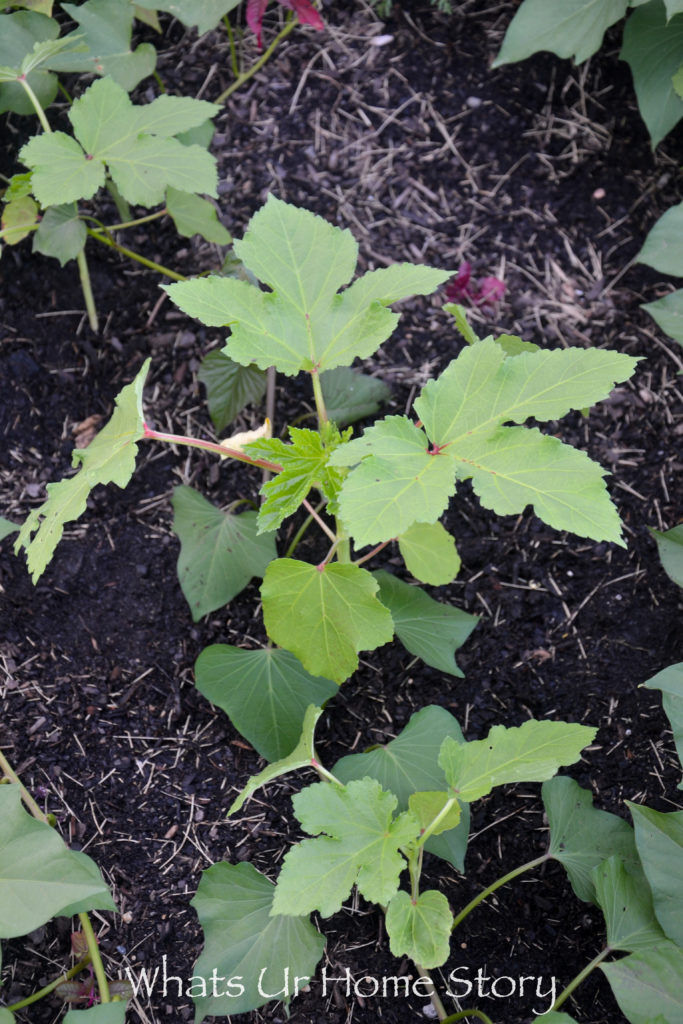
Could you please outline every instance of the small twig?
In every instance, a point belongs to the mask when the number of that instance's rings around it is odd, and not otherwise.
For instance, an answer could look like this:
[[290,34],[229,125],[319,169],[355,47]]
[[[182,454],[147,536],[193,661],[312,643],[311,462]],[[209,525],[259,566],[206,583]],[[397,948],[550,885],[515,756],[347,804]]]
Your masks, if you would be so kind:
[[338,537],[322,519],[316,510],[310,504],[307,499],[304,499],[303,506],[312,518],[316,521],[323,531],[336,546],[338,542]]

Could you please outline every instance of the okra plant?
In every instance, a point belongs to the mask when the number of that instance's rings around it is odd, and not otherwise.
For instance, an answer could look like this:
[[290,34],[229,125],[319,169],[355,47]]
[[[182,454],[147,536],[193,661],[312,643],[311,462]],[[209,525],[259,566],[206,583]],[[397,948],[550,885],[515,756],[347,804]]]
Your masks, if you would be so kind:
[[[236,726],[268,760],[283,756],[295,745],[308,703],[322,703],[357,669],[359,652],[373,650],[397,636],[408,650],[436,668],[458,675],[454,654],[477,620],[386,571],[370,572],[365,563],[395,543],[409,573],[418,582],[436,587],[452,582],[461,566],[455,540],[440,521],[460,483],[469,479],[482,505],[502,515],[521,513],[529,506],[553,528],[622,545],[620,520],[606,490],[603,470],[586,455],[526,422],[556,420],[572,409],[583,409],[609,394],[613,383],[630,378],[637,360],[622,354],[595,349],[542,350],[513,336],[477,338],[457,306],[449,307],[469,344],[416,398],[412,415],[388,415],[355,437],[331,418],[330,397],[351,374],[351,388],[365,381],[350,369],[355,360],[368,358],[389,338],[399,319],[388,307],[409,295],[428,294],[452,276],[452,272],[404,263],[368,272],[352,282],[358,249],[351,233],[270,196],[234,249],[248,271],[268,289],[235,278],[206,277],[165,287],[178,307],[210,326],[229,326],[231,336],[223,352],[228,378],[238,387],[271,367],[290,377],[302,373],[309,379],[318,428],[289,427],[287,439],[246,435],[220,443],[156,431],[145,421],[141,399],[149,362],[119,396],[114,417],[87,449],[74,451],[74,463],[84,467],[76,476],[48,485],[48,498],[23,523],[14,550],[24,549],[34,581],[44,572],[66,523],[80,515],[95,483],[126,484],[133,473],[138,445],[144,441],[192,445],[270,472],[258,512],[221,512],[188,487],[175,491],[175,527],[181,538],[180,576],[195,618],[232,600],[252,577],[260,577],[263,618],[270,644],[259,651],[218,644],[201,654],[197,668],[198,687],[229,713]],[[327,549],[316,564],[296,558],[296,545],[309,522],[316,522]],[[288,550],[278,557],[275,534],[279,526],[302,509],[307,515]]]
[[[438,1017],[447,1024],[472,1016],[492,1024],[481,1003],[449,1014],[443,1000],[462,996],[463,979],[454,971],[442,1000],[429,972],[449,961],[451,938],[478,905],[502,887],[553,859],[563,864],[577,899],[597,905],[605,919],[606,941],[597,955],[559,991],[554,973],[545,1008],[533,1011],[554,1024],[577,1024],[561,1008],[595,968],[601,968],[630,1024],[677,1024],[683,1002],[683,896],[679,882],[683,868],[683,812],[663,813],[629,802],[633,824],[593,806],[592,794],[569,778],[556,776],[559,767],[578,760],[581,749],[592,741],[596,730],[579,724],[529,720],[518,728],[493,727],[485,739],[465,742],[457,720],[443,708],[430,706],[416,713],[401,734],[385,746],[342,758],[330,771],[322,765],[314,747],[314,728],[321,709],[308,708],[300,742],[288,757],[269,766],[249,781],[227,813],[235,814],[255,791],[285,773],[312,768],[321,779],[292,797],[294,815],[307,837],[286,854],[275,884],[248,863],[217,863],[204,872],[193,903],[205,933],[205,949],[195,967],[197,1017],[245,1012],[276,998],[293,998],[312,980],[325,943],[308,917],[314,910],[324,919],[337,912],[355,887],[361,896],[381,908],[392,955],[414,960],[419,979],[401,972],[383,980],[394,994],[430,996]],[[455,914],[441,891],[420,886],[425,850],[464,872],[469,804],[505,783],[542,780],[542,797],[550,832],[545,853],[503,874]],[[658,992],[657,1017],[652,1017],[652,990]],[[218,975],[226,985],[207,984]],[[657,676],[646,685],[659,686]]]
[[[69,1024],[124,1024],[126,1002],[132,993],[129,981],[107,979],[88,911],[96,910],[115,911],[111,893],[94,861],[86,854],[69,849],[56,830],[54,816],[45,814],[21,782],[15,771],[0,750],[0,939],[15,939],[31,932],[57,917],[79,917],[80,928],[72,934],[71,950],[77,962],[60,977],[24,997],[5,1005],[0,986],[0,1024],[13,1024],[16,1013],[53,994],[71,1004],[93,1006],[93,1010],[71,1010],[64,1019]],[[2,950],[0,946],[0,969],[2,965]]]

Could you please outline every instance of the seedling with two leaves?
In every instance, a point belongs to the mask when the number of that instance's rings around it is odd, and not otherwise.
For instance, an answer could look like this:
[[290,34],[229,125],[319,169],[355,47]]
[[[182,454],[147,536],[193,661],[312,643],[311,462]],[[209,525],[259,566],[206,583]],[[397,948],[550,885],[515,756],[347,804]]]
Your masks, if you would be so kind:
[[[174,499],[176,528],[181,538],[181,581],[196,618],[234,598],[252,577],[260,577],[265,628],[272,645],[257,651],[219,644],[201,654],[197,668],[198,687],[226,710],[242,733],[269,761],[287,754],[297,742],[306,706],[326,700],[357,668],[359,653],[381,647],[396,635],[408,651],[440,670],[458,675],[453,653],[476,624],[472,616],[432,598],[425,590],[385,571],[369,572],[365,563],[394,543],[410,575],[432,587],[451,583],[461,564],[455,542],[440,520],[461,482],[469,479],[482,505],[502,515],[520,514],[529,506],[553,528],[622,544],[619,517],[605,487],[603,470],[586,455],[525,421],[551,421],[595,403],[634,372],[636,359],[597,349],[542,350],[513,336],[476,338],[459,307],[451,307],[469,344],[416,398],[414,416],[388,415],[354,438],[330,418],[329,400],[342,378],[361,390],[367,381],[351,368],[356,359],[367,359],[389,338],[399,318],[388,307],[410,295],[432,293],[452,272],[403,263],[367,272],[352,282],[358,251],[351,233],[270,197],[234,248],[239,260],[268,290],[235,278],[206,277],[165,288],[180,308],[210,326],[230,326],[231,336],[220,358],[235,382],[256,378],[270,367],[290,377],[303,373],[310,382],[319,428],[291,427],[286,438],[216,442],[156,431],[145,422],[141,400],[148,362],[118,398],[115,414],[88,449],[76,451],[73,460],[84,468],[76,476],[48,485],[48,500],[30,513],[17,538],[16,550],[25,549],[34,581],[44,572],[67,522],[82,514],[90,490],[97,482],[125,485],[133,474],[138,443],[148,440],[199,447],[270,472],[259,512],[223,513],[189,488],[179,488]],[[328,549],[316,565],[294,557],[301,534],[315,522]],[[303,510],[307,514],[287,552],[277,557],[275,533],[281,523]]]

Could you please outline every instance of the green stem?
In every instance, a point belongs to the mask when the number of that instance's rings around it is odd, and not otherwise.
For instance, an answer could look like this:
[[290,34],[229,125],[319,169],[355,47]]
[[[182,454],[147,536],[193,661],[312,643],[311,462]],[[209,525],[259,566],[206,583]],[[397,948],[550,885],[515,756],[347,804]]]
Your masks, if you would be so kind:
[[87,232],[90,237],[94,238],[99,242],[108,246],[125,256],[175,281],[184,281],[188,278],[166,267],[148,259],[121,245],[112,239],[101,233],[92,229],[88,228]]
[[446,1010],[439,996],[431,975],[428,970],[415,961],[416,966],[420,977],[427,979],[429,986],[429,996],[438,1018],[441,1022],[446,1019]]
[[87,913],[79,913],[79,918],[83,932],[87,941],[89,955],[93,965],[101,1003],[107,1003],[111,1002],[108,983],[96,938],[89,918]]
[[342,786],[345,785],[330,772],[314,757],[311,762],[311,765],[316,771],[322,779],[338,786]]
[[324,423],[328,422],[328,416],[324,400],[320,378],[320,374],[316,368],[311,373],[311,375],[314,397],[320,429]]
[[557,1011],[560,1007],[572,993],[587,977],[612,951],[611,947],[607,946],[572,980],[560,994],[555,1001],[549,1011]]
[[218,104],[225,104],[226,100],[258,71],[269,59],[276,48],[283,39],[290,34],[293,29],[299,22],[290,15],[289,15],[287,23],[258,60],[254,62],[247,71],[240,73],[238,77],[214,102]]
[[42,106],[25,76],[20,76],[17,80],[26,92],[37,115],[45,133],[51,133],[51,129]]
[[84,249],[81,249],[77,256],[77,262],[82,291],[84,298],[89,322],[91,328],[94,332],[98,332],[99,328],[98,315],[92,290],[87,260]]
[[64,982],[69,981],[76,976],[90,964],[91,960],[90,954],[88,955],[63,975],[59,977],[24,999],[6,1007],[10,1012],[14,1013],[38,1001],[48,995]]
[[22,799],[35,819],[49,824],[47,816],[41,809],[24,785],[2,752],[0,750],[0,768],[6,777],[19,786]]
[[[287,558],[291,557],[293,553],[299,544],[304,534],[308,529],[314,520],[314,516],[309,514],[299,528],[287,550],[284,557]],[[323,501],[315,508],[315,512],[318,513],[324,508],[326,503]]]
[[121,194],[114,182],[109,178],[106,179],[105,186],[113,200],[120,218],[123,221],[128,221],[132,219],[132,215],[130,207],[128,203]]
[[156,70],[152,72],[152,76],[156,81],[160,91],[164,95],[167,91],[167,90],[163,81],[158,72]]
[[441,1022],[441,1024],[454,1024],[468,1017],[475,1017],[482,1021],[485,1024],[493,1024],[490,1018],[483,1011],[473,1008],[460,1011],[445,1018]]
[[455,918],[453,924],[453,930],[460,924],[465,917],[490,895],[498,889],[521,874],[538,866],[550,859],[550,855],[547,853],[535,859],[522,865],[496,880],[469,903]]
[[223,22],[225,26],[229,42],[232,68],[235,78],[239,78],[241,73],[238,60],[233,31],[227,13],[223,18]]
[[90,230],[97,233],[103,232],[109,233],[130,228],[156,220],[167,215],[167,210],[164,206],[164,209],[140,218],[125,221],[111,225],[105,225],[93,218],[98,225]]
[[178,444],[210,451],[224,458],[231,458],[276,473],[281,472],[282,467],[278,464],[262,459],[252,458],[245,453],[236,449],[231,449],[216,443],[181,435],[158,432],[144,424],[144,438],[171,444]]

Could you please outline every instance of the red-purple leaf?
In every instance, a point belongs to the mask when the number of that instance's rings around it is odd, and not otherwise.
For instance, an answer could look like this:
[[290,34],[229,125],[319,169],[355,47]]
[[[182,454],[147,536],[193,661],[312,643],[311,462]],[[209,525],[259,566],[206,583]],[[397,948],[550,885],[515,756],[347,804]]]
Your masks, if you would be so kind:
[[262,49],[262,22],[265,11],[268,4],[268,0],[248,0],[246,11],[246,20],[248,25],[256,35],[259,49]]
[[[294,12],[300,23],[310,25],[319,31],[325,27],[321,16],[309,0],[278,0],[281,5]],[[262,49],[262,22],[269,0],[247,0],[246,19],[248,25],[256,35],[259,49]]]

